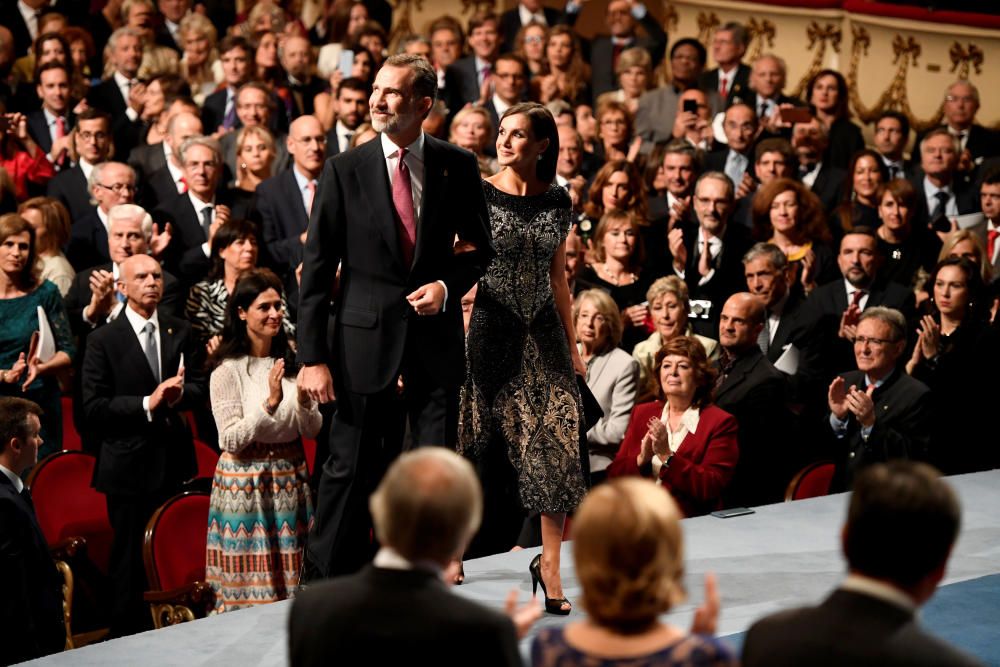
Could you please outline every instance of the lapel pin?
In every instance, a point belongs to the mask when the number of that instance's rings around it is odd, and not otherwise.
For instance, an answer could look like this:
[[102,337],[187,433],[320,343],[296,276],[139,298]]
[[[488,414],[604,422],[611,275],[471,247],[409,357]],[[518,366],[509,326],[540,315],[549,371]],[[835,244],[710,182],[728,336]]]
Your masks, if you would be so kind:
[[168,327],[167,330],[168,335],[172,335],[173,333],[173,332],[172,328]]

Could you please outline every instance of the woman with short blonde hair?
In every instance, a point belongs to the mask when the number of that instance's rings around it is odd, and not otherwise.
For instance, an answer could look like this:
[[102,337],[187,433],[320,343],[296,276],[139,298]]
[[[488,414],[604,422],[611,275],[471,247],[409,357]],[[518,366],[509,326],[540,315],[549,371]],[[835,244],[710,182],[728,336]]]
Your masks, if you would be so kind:
[[206,97],[214,91],[224,78],[216,47],[217,43],[217,32],[211,21],[201,14],[193,12],[185,16],[179,24],[178,33],[183,52],[180,62],[180,74],[191,86],[192,96],[196,103],[202,105]]

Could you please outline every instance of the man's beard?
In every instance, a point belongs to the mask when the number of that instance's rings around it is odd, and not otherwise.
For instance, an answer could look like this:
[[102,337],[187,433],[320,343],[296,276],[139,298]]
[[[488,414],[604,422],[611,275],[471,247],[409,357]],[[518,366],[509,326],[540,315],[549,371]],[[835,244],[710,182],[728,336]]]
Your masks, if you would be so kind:
[[389,115],[388,119],[384,121],[378,119],[374,115],[372,118],[372,126],[375,131],[381,133],[397,133],[401,126],[401,116],[397,113]]

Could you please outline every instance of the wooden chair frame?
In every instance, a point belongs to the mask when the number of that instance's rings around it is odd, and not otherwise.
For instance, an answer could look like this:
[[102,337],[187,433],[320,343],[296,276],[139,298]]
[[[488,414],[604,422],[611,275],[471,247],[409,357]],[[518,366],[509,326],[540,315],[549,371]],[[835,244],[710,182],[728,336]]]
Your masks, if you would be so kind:
[[787,485],[784,500],[786,502],[794,501],[796,493],[803,480],[810,474],[821,467],[828,465],[836,465],[833,461],[824,460],[822,461],[814,462],[807,465],[798,471]]

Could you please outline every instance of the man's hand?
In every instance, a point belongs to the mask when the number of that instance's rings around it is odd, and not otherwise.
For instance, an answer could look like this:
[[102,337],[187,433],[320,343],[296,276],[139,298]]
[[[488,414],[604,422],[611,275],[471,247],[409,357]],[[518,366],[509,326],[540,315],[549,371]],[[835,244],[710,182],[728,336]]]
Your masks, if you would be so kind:
[[303,392],[312,400],[322,403],[328,403],[335,400],[332,376],[326,364],[305,365],[300,371],[297,377],[297,386],[299,391]]
[[738,186],[735,196],[736,199],[741,199],[753,193],[756,188],[756,184],[753,178],[749,171],[744,172],[743,176]]
[[227,224],[231,216],[231,209],[225,205],[217,205],[215,208],[215,215],[212,223],[209,229],[208,242],[211,244],[215,234],[221,226]]
[[690,209],[691,201],[691,196],[681,198],[677,198],[671,208],[668,224],[668,232],[672,230],[684,221]]
[[158,224],[154,223],[152,227],[152,232],[149,244],[149,250],[151,255],[155,258],[159,259],[168,246],[172,238],[172,229],[170,223],[165,223],[162,233],[160,232]]
[[89,321],[96,323],[97,318],[107,317],[113,308],[114,294],[114,279],[111,271],[101,270],[94,270],[91,275],[89,281],[91,293],[91,301],[85,309],[84,314]]
[[847,399],[847,391],[844,379],[841,377],[837,377],[831,383],[828,390],[828,405],[831,411],[836,418],[842,421],[846,419],[850,408]]
[[49,158],[51,162],[55,163],[65,154],[71,151],[73,139],[72,133],[68,133],[62,137],[54,140],[49,153]]
[[178,374],[161,382],[150,396],[149,405],[149,411],[154,412],[161,404],[165,403],[169,405],[177,401],[180,397],[183,390],[184,376],[184,371],[181,367]]
[[698,117],[696,113],[682,110],[676,114],[672,134],[675,139],[681,139],[685,137],[689,131],[693,130],[697,127]]
[[422,286],[410,294],[405,298],[419,315],[434,315],[439,313],[444,305],[445,291],[442,285],[436,281]]
[[870,384],[864,392],[852,386],[845,399],[849,410],[854,414],[860,424],[864,427],[869,428],[873,426],[875,422],[875,410],[872,395],[876,387],[874,384]]
[[138,113],[141,114],[145,105],[147,95],[146,84],[138,83],[130,87],[128,105]]
[[513,623],[515,627],[518,639],[523,639],[534,624],[541,616],[541,609],[537,603],[529,602],[528,604],[518,607],[517,603],[518,599],[518,591],[516,588],[510,590],[505,601],[505,613]]
[[712,635],[716,634],[720,605],[716,578],[713,573],[709,572],[705,574],[705,600],[695,611],[690,634],[699,634]]
[[857,327],[861,312],[859,306],[851,303],[842,315],[838,332],[838,336],[853,342],[857,334]]
[[673,258],[673,265],[676,271],[684,271],[688,260],[687,249],[684,243],[683,230],[679,227],[675,227],[668,232],[668,246]]

